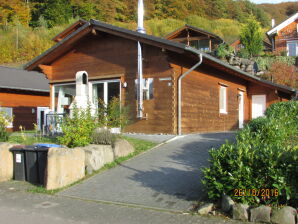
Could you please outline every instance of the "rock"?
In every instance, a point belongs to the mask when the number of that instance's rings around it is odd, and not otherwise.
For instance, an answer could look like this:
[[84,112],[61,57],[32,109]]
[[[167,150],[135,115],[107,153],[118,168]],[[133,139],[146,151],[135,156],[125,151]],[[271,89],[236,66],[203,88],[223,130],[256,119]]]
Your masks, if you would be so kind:
[[247,208],[248,210],[248,205],[240,204],[234,204],[232,207],[232,211],[233,219],[240,220],[248,220],[248,215]]
[[198,211],[198,214],[202,215],[206,215],[212,211],[214,204],[212,203],[208,203],[206,204],[205,204],[199,207],[197,213]]
[[234,202],[231,198],[230,196],[224,195],[223,194],[221,201],[221,207],[222,211],[227,212],[228,212],[233,208],[231,207],[235,204]]
[[123,157],[128,155],[134,152],[134,148],[127,140],[123,139],[117,139],[115,143],[113,148],[114,152],[115,158]]
[[243,58],[240,59],[242,65],[251,65],[252,61],[251,63],[251,60]]
[[289,206],[287,206],[280,209],[274,209],[272,213],[271,220],[272,223],[277,224],[295,224],[295,217],[297,213],[297,211],[293,208]]
[[236,66],[234,67],[240,70],[241,69],[240,66]]
[[270,218],[271,208],[267,206],[261,206],[256,208],[250,209],[250,221],[253,222],[259,222],[270,223]]
[[51,190],[61,188],[73,183],[81,179],[85,176],[85,153],[82,149],[78,148],[73,149],[65,148],[50,148],[48,152],[48,158],[46,174],[46,189]]
[[7,181],[13,178],[13,154],[8,150],[14,146],[14,144],[6,143],[0,143],[0,182],[5,181]]
[[89,146],[79,148],[82,149],[85,153],[85,168],[88,174],[90,174],[94,171],[98,170],[104,166],[105,164],[110,163],[114,161],[114,153],[112,147],[109,145],[100,145],[90,144]]
[[252,72],[253,70],[253,65],[248,65],[246,68],[247,73],[248,72]]

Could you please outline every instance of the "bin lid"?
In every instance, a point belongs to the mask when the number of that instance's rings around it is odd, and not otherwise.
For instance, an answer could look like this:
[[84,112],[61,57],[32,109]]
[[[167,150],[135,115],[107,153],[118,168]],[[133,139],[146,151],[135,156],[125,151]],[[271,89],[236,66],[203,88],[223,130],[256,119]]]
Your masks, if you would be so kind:
[[63,146],[55,144],[41,143],[36,143],[38,144],[34,144],[34,146],[40,147],[55,148],[60,148]]
[[10,152],[19,152],[24,150],[25,145],[16,145],[14,146],[8,150],[12,151]]

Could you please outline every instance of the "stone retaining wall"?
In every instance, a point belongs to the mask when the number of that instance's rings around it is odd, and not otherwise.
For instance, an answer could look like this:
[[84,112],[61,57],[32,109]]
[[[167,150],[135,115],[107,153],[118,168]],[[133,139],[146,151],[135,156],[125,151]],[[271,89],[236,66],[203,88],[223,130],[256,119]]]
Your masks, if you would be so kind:
[[13,154],[8,150],[16,144],[6,143],[0,143],[0,182],[5,181],[11,180],[13,177]]
[[85,153],[82,149],[76,148],[77,149],[61,148],[50,148],[48,152],[48,161],[46,173],[46,186],[45,186],[47,190],[51,190],[61,188],[73,183],[81,179],[85,176]]

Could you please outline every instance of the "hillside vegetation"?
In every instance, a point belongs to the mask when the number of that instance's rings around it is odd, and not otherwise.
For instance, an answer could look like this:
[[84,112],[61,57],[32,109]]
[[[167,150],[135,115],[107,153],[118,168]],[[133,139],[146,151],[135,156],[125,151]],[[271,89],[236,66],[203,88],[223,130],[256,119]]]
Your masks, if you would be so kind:
[[274,18],[276,21],[276,25],[280,23],[286,19],[290,16],[297,12],[298,12],[298,2],[284,2],[286,3],[274,4],[262,4],[258,5],[259,8],[263,10],[270,15],[270,18]]
[[[88,20],[92,18],[130,29],[135,30],[137,26],[135,22],[137,18],[137,0],[26,0],[0,0],[0,64],[19,65],[24,63],[39,55],[55,43],[50,39],[75,21],[80,18]],[[186,23],[206,30],[214,33],[224,38],[225,41],[229,43],[239,38],[241,26],[251,13],[259,21],[263,28],[267,28],[270,23],[270,16],[263,9],[249,1],[235,0],[145,0],[145,25],[147,33],[159,36],[163,36]]]

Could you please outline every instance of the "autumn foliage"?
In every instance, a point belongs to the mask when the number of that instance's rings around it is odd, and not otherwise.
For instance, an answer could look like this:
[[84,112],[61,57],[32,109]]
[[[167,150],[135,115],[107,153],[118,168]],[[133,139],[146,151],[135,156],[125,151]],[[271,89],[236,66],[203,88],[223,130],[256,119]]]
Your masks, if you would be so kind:
[[272,64],[269,70],[264,76],[265,79],[275,82],[275,83],[284,85],[295,88],[298,88],[298,74],[297,67],[295,66],[290,66],[285,63],[281,62],[277,62],[273,64]]

